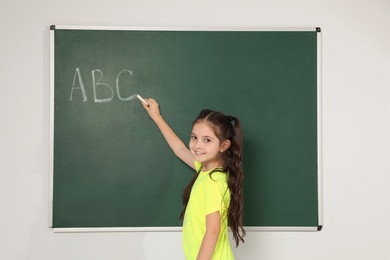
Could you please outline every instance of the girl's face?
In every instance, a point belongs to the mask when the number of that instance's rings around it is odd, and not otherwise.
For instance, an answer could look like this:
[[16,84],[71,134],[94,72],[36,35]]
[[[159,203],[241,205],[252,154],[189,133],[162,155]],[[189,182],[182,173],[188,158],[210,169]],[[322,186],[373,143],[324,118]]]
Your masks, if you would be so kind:
[[215,168],[223,166],[222,164],[221,155],[230,145],[230,141],[227,140],[221,143],[220,141],[214,133],[213,129],[205,121],[201,121],[193,126],[189,147],[195,158],[195,159],[203,164],[202,171],[208,171]]

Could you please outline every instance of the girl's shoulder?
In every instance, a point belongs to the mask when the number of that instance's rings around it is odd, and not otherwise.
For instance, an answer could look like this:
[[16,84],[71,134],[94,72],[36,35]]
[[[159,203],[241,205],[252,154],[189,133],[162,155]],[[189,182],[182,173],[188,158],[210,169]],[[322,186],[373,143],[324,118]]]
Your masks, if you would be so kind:
[[211,179],[215,181],[221,181],[226,182],[227,180],[227,173],[225,172],[220,171],[216,171],[214,172],[210,174],[209,174]]
[[[205,176],[207,175],[211,177],[213,179],[220,179],[225,180],[227,177],[227,173],[222,171],[222,169],[216,168],[216,169],[209,171],[205,172],[201,172],[200,176]],[[202,163],[198,161],[195,161],[195,168],[198,173],[202,168]]]
[[227,183],[227,180],[228,176],[226,172],[222,172],[224,171],[217,169],[215,169],[204,175],[207,176],[208,181],[210,182]]

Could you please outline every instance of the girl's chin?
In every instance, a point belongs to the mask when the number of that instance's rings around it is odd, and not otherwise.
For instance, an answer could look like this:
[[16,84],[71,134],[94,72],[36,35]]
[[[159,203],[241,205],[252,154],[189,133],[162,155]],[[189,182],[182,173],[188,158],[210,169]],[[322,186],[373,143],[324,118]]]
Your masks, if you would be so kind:
[[194,157],[196,161],[203,163],[206,163],[204,162],[208,160],[206,160],[204,155],[195,155],[195,157]]
[[202,162],[203,162],[204,158],[202,155],[199,155],[195,154],[194,156],[197,161]]

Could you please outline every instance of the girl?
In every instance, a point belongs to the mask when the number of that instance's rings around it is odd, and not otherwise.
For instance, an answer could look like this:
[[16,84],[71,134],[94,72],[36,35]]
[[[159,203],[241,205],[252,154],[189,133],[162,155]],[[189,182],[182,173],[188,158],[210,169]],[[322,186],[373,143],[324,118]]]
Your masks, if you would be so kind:
[[175,155],[197,172],[183,193],[183,200],[184,208],[180,218],[184,218],[182,235],[184,252],[187,260],[211,259],[226,260],[234,259],[232,251],[229,244],[227,231],[228,223],[233,234],[237,247],[240,241],[244,242],[245,231],[242,225],[242,213],[243,205],[242,182],[243,175],[242,164],[242,138],[240,122],[236,117],[227,116],[221,113],[209,110],[203,110],[193,124],[190,142],[188,148],[169,126],[160,114],[159,105],[154,99],[146,99],[149,106],[142,103],[145,109],[158,127]]

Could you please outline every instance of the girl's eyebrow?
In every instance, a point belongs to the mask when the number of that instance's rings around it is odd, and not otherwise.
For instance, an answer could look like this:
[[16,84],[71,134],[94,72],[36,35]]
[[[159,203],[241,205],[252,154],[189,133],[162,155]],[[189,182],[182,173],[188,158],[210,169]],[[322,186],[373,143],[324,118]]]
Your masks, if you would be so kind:
[[[202,138],[206,138],[214,140],[215,138],[210,136],[204,135],[206,136],[201,136]],[[191,133],[192,136],[198,136],[194,133]]]
[[205,135],[207,136],[202,136],[202,138],[206,138],[214,140],[216,138],[209,136]]

